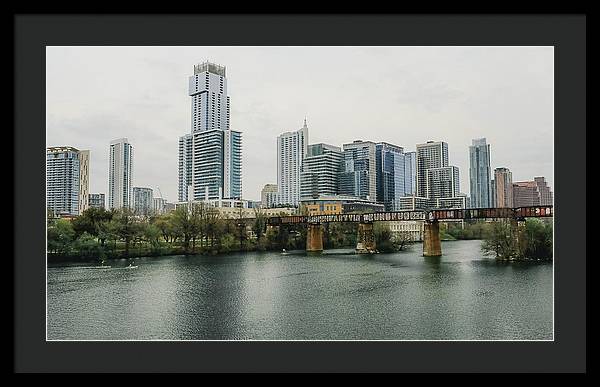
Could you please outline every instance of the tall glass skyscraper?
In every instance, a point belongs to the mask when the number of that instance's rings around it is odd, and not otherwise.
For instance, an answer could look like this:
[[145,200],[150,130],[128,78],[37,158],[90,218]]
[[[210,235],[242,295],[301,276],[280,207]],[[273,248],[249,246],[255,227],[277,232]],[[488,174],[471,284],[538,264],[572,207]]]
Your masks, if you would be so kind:
[[305,119],[304,124],[302,128],[296,131],[285,132],[278,136],[277,141],[277,171],[278,203],[297,206],[300,199],[301,174],[302,170],[303,162],[308,150],[308,129]]
[[405,176],[406,170],[405,166],[406,160],[404,152],[402,147],[383,142],[376,144],[377,202],[383,203],[387,211],[392,211],[396,210],[398,199],[406,195],[406,189]]
[[241,166],[242,143],[241,132],[230,129],[230,99],[227,93],[226,67],[209,62],[205,62],[194,66],[194,74],[189,77],[189,94],[191,98],[191,133],[179,138],[179,170],[178,197],[179,201],[196,200],[206,200],[224,198],[232,198],[241,199],[242,195]]
[[372,201],[377,201],[377,179],[376,156],[376,144],[370,141],[357,140],[351,143],[343,145],[344,159],[344,170],[340,175],[340,194],[345,195],[352,196]]
[[416,183],[417,179],[416,174],[416,152],[405,152],[405,172],[404,176],[405,186],[405,195],[407,196],[416,195]]
[[129,143],[127,138],[122,138],[111,141],[109,153],[109,176],[108,199],[108,209],[131,208],[132,204],[133,146]]
[[470,190],[471,206],[474,208],[487,208],[491,207],[491,184],[490,161],[490,145],[486,143],[486,138],[472,139],[472,144],[469,148],[470,162],[469,175],[470,173]]

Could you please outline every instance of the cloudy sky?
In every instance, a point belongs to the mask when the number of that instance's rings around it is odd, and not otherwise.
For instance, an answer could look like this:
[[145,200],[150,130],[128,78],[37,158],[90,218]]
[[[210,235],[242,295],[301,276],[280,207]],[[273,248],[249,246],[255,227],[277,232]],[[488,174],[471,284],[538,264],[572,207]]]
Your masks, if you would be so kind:
[[90,192],[107,193],[109,141],[126,136],[134,147],[134,185],[160,190],[167,201],[177,201],[178,137],[190,132],[190,98],[187,94],[187,83],[194,64],[207,60],[226,66],[231,107],[231,129],[243,131],[243,198],[258,200],[263,184],[276,183],[276,138],[281,132],[299,129],[306,115],[309,129],[309,143],[323,142],[339,146],[357,139],[389,142],[413,151],[417,143],[442,140],[448,142],[450,164],[460,167],[461,191],[468,194],[468,147],[473,138],[485,137],[491,145],[492,168],[503,166],[512,169],[514,181],[530,180],[535,176],[545,176],[553,189],[553,105],[554,71],[552,47],[46,47],[46,118],[48,146],[70,145],[80,149],[90,149]]

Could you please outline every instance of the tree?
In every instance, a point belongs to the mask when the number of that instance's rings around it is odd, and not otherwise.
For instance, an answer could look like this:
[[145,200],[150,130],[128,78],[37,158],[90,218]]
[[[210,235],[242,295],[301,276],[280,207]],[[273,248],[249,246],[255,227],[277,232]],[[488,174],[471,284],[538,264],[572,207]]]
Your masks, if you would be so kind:
[[538,219],[528,219],[525,224],[524,235],[520,236],[525,239],[521,248],[520,255],[525,258],[536,259],[552,259],[553,253],[553,233],[552,224],[549,222],[545,222]]
[[86,210],[72,221],[73,228],[77,236],[81,235],[85,232],[93,236],[97,236],[98,234],[100,225],[107,222],[111,220],[113,216],[113,213],[102,208],[95,208],[93,207]]
[[255,218],[253,226],[253,230],[257,238],[257,245],[259,245],[261,241],[266,226],[267,220],[265,213],[262,208],[256,207],[254,209],[254,216]]
[[78,252],[81,256],[85,257],[90,256],[94,254],[98,251],[98,245],[94,237],[86,232],[85,232],[77,238],[74,243],[74,247]]
[[144,230],[144,238],[150,245],[153,252],[159,251],[161,247],[160,236],[161,238],[161,231],[156,225],[152,224],[148,224]]
[[130,246],[132,241],[136,236],[139,232],[138,222],[137,221],[131,210],[127,208],[123,208],[115,212],[113,219],[115,222],[116,229],[116,233],[121,240],[125,242],[125,256],[129,258],[129,254]]
[[173,216],[170,214],[165,214],[160,216],[155,217],[150,221],[154,226],[158,228],[165,242],[172,243],[176,235],[173,225]]
[[65,254],[69,253],[72,247],[72,244],[75,238],[75,234],[71,222],[65,219],[58,219],[53,226],[48,227],[47,234],[47,240],[48,242],[47,247],[50,252],[61,254]]
[[500,221],[492,223],[485,235],[481,248],[484,254],[489,255],[494,254],[497,259],[507,260],[513,258],[518,255],[518,253],[515,236],[515,231],[512,226],[510,221]]

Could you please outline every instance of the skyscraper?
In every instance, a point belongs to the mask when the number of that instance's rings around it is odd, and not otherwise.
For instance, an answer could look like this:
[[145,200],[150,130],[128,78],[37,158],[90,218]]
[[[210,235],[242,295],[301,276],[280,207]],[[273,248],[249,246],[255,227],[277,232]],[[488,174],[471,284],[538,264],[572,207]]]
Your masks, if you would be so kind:
[[392,211],[396,210],[398,198],[406,196],[406,181],[405,177],[406,169],[405,164],[406,160],[404,152],[402,147],[383,142],[376,144],[376,169],[377,191],[377,202],[383,203],[387,211]]
[[491,207],[490,164],[490,145],[486,143],[486,138],[472,139],[472,144],[469,148],[470,162],[469,175],[470,173],[470,191],[471,205],[475,208],[487,208]]
[[79,150],[73,147],[67,146],[60,147],[51,147],[47,148],[46,172],[46,186],[47,208],[56,214],[75,215],[80,215],[88,206],[89,178],[89,150]]
[[513,198],[513,193],[512,172],[507,168],[501,167],[494,170],[494,179],[495,203],[492,203],[493,206],[501,208],[506,207],[510,208],[514,207]]
[[367,200],[373,201],[377,201],[377,180],[376,157],[376,144],[370,141],[355,140],[354,142],[343,145],[344,159],[344,170],[340,175],[340,194],[352,196]]
[[416,182],[417,196],[422,197],[427,197],[427,181],[426,170],[432,168],[440,168],[448,166],[448,145],[444,142],[437,142],[429,141],[426,143],[416,145],[416,170],[417,180]]
[[417,179],[416,174],[416,152],[405,152],[405,171],[404,175],[405,187],[405,195],[407,196],[416,195],[416,183]]
[[301,174],[303,162],[307,152],[308,136],[308,129],[305,119],[304,124],[302,128],[296,131],[285,132],[278,136],[277,141],[277,176],[278,198],[279,204],[288,204],[293,206],[297,206],[300,199]]
[[109,162],[108,209],[131,208],[132,202],[132,185],[133,163],[133,148],[126,138],[123,138],[110,141]]
[[153,211],[153,190],[149,188],[141,187],[133,187],[133,209],[135,214],[140,215],[150,215]]
[[455,166],[445,166],[447,167],[433,168],[426,169],[426,180],[427,186],[426,197],[433,199],[451,198],[458,197],[460,192],[459,185],[459,169]]
[[205,62],[194,66],[194,75],[189,77],[189,88],[188,93],[191,98],[191,133],[180,137],[179,142],[179,150],[178,197],[179,201],[194,200],[206,200],[224,198],[241,198],[242,192],[241,170],[242,166],[242,143],[241,132],[230,129],[230,99],[227,93],[226,67],[208,62]]
[[343,169],[343,152],[339,147],[326,144],[321,143],[308,145],[307,154],[303,161],[301,176],[301,190],[300,195],[301,199],[310,198],[317,198],[324,195],[329,196],[337,195],[339,192],[339,176]]

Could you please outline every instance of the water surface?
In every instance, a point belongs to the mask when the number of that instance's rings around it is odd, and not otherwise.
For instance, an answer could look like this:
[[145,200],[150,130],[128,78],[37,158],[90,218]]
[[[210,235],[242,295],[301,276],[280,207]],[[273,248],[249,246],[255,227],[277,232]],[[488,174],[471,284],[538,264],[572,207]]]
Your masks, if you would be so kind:
[[317,256],[296,252],[286,255],[271,252],[235,254],[218,256],[181,256],[135,259],[136,269],[127,269],[125,260],[113,262],[110,269],[90,269],[90,264],[50,266],[48,270],[48,339],[140,340],[157,339],[175,340],[198,339],[266,339],[270,340],[339,339],[344,340],[367,339],[421,340],[472,339],[511,339],[552,340],[552,292],[553,268],[549,263],[500,263],[482,256],[479,241],[442,242],[442,258],[423,258],[421,244],[414,245],[411,250],[392,254],[356,255],[350,250],[327,251]]

